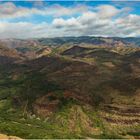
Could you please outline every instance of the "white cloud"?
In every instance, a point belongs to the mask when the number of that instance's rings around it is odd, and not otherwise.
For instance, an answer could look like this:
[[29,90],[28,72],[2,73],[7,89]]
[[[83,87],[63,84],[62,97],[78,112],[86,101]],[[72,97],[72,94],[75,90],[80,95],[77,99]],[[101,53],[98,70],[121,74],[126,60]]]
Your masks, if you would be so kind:
[[80,26],[80,23],[76,20],[78,19],[71,17],[73,18],[71,18],[67,20],[61,19],[63,18],[58,18],[54,19],[52,25],[53,25],[57,28],[63,28],[65,26],[69,27],[78,26],[76,27]]
[[112,18],[112,17],[117,15],[117,14],[121,12],[122,11],[118,9],[113,6],[109,5],[103,5],[99,6],[96,8],[98,12],[98,14],[100,17],[101,18]]
[[131,36],[139,36],[140,34],[140,15],[128,14],[128,12],[130,9],[131,8],[127,7],[121,9],[117,9],[117,8],[110,5],[102,5],[98,7],[97,6],[95,11],[89,11],[84,13],[80,16],[76,18],[72,18],[65,20],[61,18],[54,19],[53,23],[55,26],[56,27],[60,27],[64,29],[66,35],[72,34],[77,35],[85,35],[104,36],[118,36],[122,37]]
[[[38,24],[35,24],[27,22],[10,23],[6,22],[2,22],[1,24],[0,22],[0,38],[4,39],[5,38],[32,38],[45,37],[49,37],[60,36],[60,31],[59,29],[55,28],[47,23],[46,22]],[[63,29],[61,30],[61,35],[63,36],[65,35]]]
[[0,18],[2,19],[13,18],[24,17],[34,14],[41,14],[41,11],[35,8],[31,8],[31,9],[23,7],[18,6],[20,7],[18,7],[14,4],[11,2],[8,2],[0,4]]
[[72,15],[80,13],[79,14],[86,12],[87,10],[88,12],[89,7],[84,5],[79,5],[72,7],[74,6],[70,7],[66,7],[59,5],[55,5],[48,7],[48,10],[47,7],[44,13],[45,14],[49,15],[53,15],[54,17],[58,17],[66,15]]
[[[44,8],[39,9],[37,8],[31,8],[31,9],[23,7],[16,6],[12,3],[10,2],[6,2],[8,3],[0,4],[0,18],[13,18],[32,15],[33,14],[50,15],[54,17],[52,23],[48,23],[44,22],[35,24],[34,23],[24,22],[11,23],[7,21],[3,22],[1,20],[0,25],[0,38],[28,38],[45,37],[68,36],[94,35],[95,36],[118,36],[122,37],[131,36],[140,36],[140,17],[139,15],[129,14],[130,8],[128,7],[123,8],[119,9],[111,5],[101,5],[97,7],[88,7],[85,5],[78,5],[74,7],[69,7],[67,8],[59,5],[55,5]],[[71,16],[67,19],[62,18],[63,15],[68,15]],[[74,17],[73,15],[78,13],[79,15],[78,17]]]
[[[50,6],[44,6],[43,8],[43,2],[41,1],[36,2],[38,1],[34,2],[35,7],[33,8],[29,8],[25,7],[17,6],[13,3],[11,2],[1,3],[0,6],[0,18],[6,19],[7,18],[13,18],[24,17],[32,15],[47,15],[45,16],[50,15],[56,17],[58,17],[66,15],[72,15],[85,12],[86,11],[90,8],[90,7],[83,5],[79,5],[72,7],[65,7],[57,4]],[[42,8],[38,8],[41,6],[42,6]]]

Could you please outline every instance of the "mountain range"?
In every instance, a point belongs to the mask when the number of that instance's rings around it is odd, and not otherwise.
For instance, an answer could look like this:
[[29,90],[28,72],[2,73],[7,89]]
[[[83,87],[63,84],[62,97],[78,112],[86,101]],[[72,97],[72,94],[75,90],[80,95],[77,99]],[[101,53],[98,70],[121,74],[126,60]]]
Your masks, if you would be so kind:
[[135,139],[140,139],[140,66],[140,38],[113,38],[81,36],[81,37],[44,38],[38,39],[30,39],[26,40],[14,39],[10,39],[0,40],[0,132],[4,134],[15,136],[22,138],[72,138],[98,138],[102,139],[107,138],[114,139],[118,138]]

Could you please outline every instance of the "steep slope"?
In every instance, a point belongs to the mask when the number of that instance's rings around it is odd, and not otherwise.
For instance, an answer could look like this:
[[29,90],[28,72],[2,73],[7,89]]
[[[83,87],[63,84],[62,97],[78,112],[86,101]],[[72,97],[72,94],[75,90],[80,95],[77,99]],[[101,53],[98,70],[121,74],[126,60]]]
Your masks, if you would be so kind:
[[5,46],[1,45],[0,46],[0,64],[12,63],[13,62],[17,60],[19,60],[23,59],[23,55],[16,50],[15,49],[11,49]]
[[73,48],[68,49],[61,53],[63,55],[74,55],[74,56],[84,52],[87,51],[92,50],[92,48],[87,48],[81,47],[77,45],[76,47],[76,45],[72,47]]
[[37,57],[47,56],[48,55],[51,53],[51,48],[47,47],[46,47],[42,49],[41,49],[36,52]]
[[19,39],[2,39],[1,41],[0,39],[1,44],[2,44],[9,47],[10,48],[15,48],[19,50],[20,51],[25,53],[27,51],[38,49],[39,45],[38,41],[36,40],[29,39],[25,40]]
[[[45,48],[46,50],[49,49],[47,46],[43,46],[40,44],[39,43],[36,39],[29,39],[25,40],[19,39],[2,39],[1,41],[0,39],[0,44],[2,44],[2,45],[7,47],[9,49],[17,51],[19,53],[21,53],[24,58],[29,59],[33,59],[37,57],[38,55],[42,55],[42,54],[36,54],[40,52],[41,53],[41,49],[43,54],[44,53],[46,53],[45,52]],[[43,53],[43,48],[44,50],[44,51]]]
[[[67,54],[61,54],[45,56],[30,60],[26,60],[19,63],[10,63],[10,69],[8,68],[9,64],[5,69],[0,69],[1,72],[0,77],[0,129],[1,133],[17,136],[24,138],[139,138],[139,129],[140,131],[139,118],[140,114],[139,110],[140,100],[139,95],[140,79],[139,75],[140,71],[139,51],[125,53],[120,55],[118,52],[114,52],[110,49],[97,48],[91,49],[87,49],[77,46],[73,48],[64,51]],[[69,55],[70,52],[73,56]],[[88,59],[92,62],[91,64]]]
[[1,56],[5,56],[9,57],[7,56],[11,57],[16,58],[20,57],[20,54],[17,50],[13,49],[9,49],[8,47],[1,45],[0,46],[0,54]]
[[98,49],[96,50],[82,55],[81,53],[80,57],[93,58],[109,59],[117,59],[121,58],[121,55],[120,54],[115,52],[102,49]]

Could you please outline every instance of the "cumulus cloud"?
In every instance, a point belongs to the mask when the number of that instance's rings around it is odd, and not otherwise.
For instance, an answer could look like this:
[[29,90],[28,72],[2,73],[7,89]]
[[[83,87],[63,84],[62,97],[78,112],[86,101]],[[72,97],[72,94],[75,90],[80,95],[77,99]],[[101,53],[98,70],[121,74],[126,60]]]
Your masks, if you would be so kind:
[[[84,5],[78,5],[71,7],[66,7],[59,5],[54,5],[42,8],[28,8],[14,5],[11,1],[6,3],[0,4],[0,18],[15,18],[24,16],[35,15],[33,14],[41,15],[45,15],[46,17],[51,15],[53,19],[51,23],[44,22],[35,24],[36,23],[22,21],[13,23],[6,21],[2,22],[1,20],[0,25],[0,38],[32,38],[47,37],[70,36],[79,36],[83,35],[104,36],[117,36],[121,37],[134,36],[140,36],[140,16],[135,14],[129,14],[131,8],[128,7],[118,8],[114,6],[110,5],[100,5],[96,7],[91,7]],[[67,18],[63,18],[64,15],[69,15],[69,17]],[[74,16],[74,14],[77,14],[78,12],[78,16]]]
[[89,7],[84,5],[79,5],[72,7],[66,7],[56,4],[51,6],[47,6],[43,7],[43,2],[41,1],[36,1],[35,3],[34,1],[34,6],[36,7],[30,8],[20,6],[16,6],[15,4],[11,2],[1,3],[0,6],[0,18],[5,18],[3,19],[10,18],[16,18],[29,16],[34,15],[43,15],[45,16],[50,15],[54,17],[58,17],[68,15],[66,16],[71,15],[73,15],[78,13],[82,13],[88,10]]
[[110,18],[116,15],[122,11],[118,9],[113,6],[109,5],[102,5],[100,6],[99,6],[96,8],[98,11],[99,16],[102,18]]
[[[127,7],[119,9],[111,5],[102,5],[95,8],[95,11],[89,11],[84,13],[80,16],[76,18],[71,18],[67,20],[62,19],[58,18],[53,21],[54,25],[57,27],[58,24],[60,28],[62,26],[65,30],[65,32],[68,36],[68,34],[77,33],[77,35],[84,35],[103,36],[118,36],[122,37],[133,36],[139,36],[140,34],[140,15],[128,14],[131,9],[132,8]],[[71,23],[71,28],[70,28],[69,24]]]
[[38,14],[40,13],[41,15],[41,11],[35,8],[31,8],[31,9],[24,7],[20,7],[22,6],[17,7],[14,3],[10,2],[8,2],[0,4],[0,19],[13,18],[24,17],[34,14]]
[[[23,39],[30,38],[34,38],[49,37],[60,36],[60,30],[56,28],[55,28],[51,25],[49,25],[49,24],[45,22],[38,24],[37,24],[26,22],[11,23],[7,22],[3,22],[1,23],[0,24],[0,37],[1,39],[10,38],[22,38],[20,39],[25,38]],[[65,32],[62,28],[61,30],[61,35],[64,36],[65,36]]]
[[[96,7],[95,11],[89,11],[84,13],[80,16],[76,18],[72,18],[65,20],[61,18],[58,18],[54,19],[53,24],[56,27],[60,27],[64,29],[66,35],[73,34],[73,33],[77,35],[85,35],[104,36],[119,36],[123,37],[128,36],[136,36],[140,35],[140,24],[138,21],[140,20],[140,16],[131,14],[129,15],[130,14],[127,15],[125,14],[131,9],[127,7],[126,8],[118,9],[117,8],[110,5],[101,5],[103,6]],[[124,16],[120,16],[120,14],[122,15],[126,15],[124,18]]]
[[80,22],[79,23],[77,19],[72,17],[73,18],[67,19],[69,20],[65,20],[62,18],[58,18],[54,19],[52,25],[54,25],[54,27],[58,28],[62,28],[66,26],[66,27],[70,27],[70,28],[74,26],[78,27],[79,26],[81,25]]

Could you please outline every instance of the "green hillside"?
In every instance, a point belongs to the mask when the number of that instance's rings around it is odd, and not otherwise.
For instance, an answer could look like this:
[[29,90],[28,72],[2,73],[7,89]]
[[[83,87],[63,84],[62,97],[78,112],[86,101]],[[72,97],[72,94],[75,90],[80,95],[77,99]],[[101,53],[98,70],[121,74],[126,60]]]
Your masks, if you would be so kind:
[[104,48],[96,47],[84,48],[80,46],[75,46],[67,49],[59,48],[61,51],[54,49],[51,54],[44,55],[29,60],[25,59],[18,61],[15,59],[11,59],[10,55],[4,56],[6,60],[13,60],[11,61],[5,61],[5,63],[1,63],[2,59],[0,57],[0,133],[15,136],[22,138],[98,138],[130,138],[128,139],[140,138],[140,95],[140,80],[139,49],[136,48],[128,51],[128,48],[123,48],[123,52],[114,48]]

